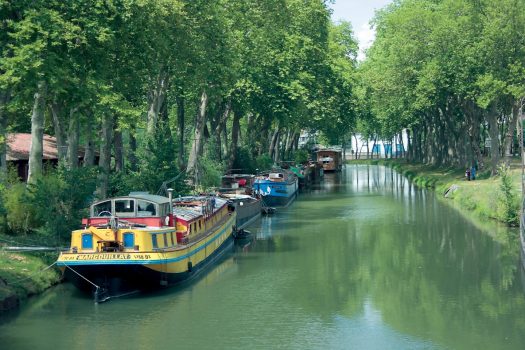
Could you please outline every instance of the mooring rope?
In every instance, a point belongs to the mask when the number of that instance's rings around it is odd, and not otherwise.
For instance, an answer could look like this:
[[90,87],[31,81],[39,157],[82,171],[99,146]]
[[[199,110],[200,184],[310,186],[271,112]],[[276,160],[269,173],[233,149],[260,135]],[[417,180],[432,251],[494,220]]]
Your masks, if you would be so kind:
[[82,278],[89,283],[98,289],[101,289],[101,287],[97,285],[79,273],[69,266],[65,264],[64,266],[65,266]]

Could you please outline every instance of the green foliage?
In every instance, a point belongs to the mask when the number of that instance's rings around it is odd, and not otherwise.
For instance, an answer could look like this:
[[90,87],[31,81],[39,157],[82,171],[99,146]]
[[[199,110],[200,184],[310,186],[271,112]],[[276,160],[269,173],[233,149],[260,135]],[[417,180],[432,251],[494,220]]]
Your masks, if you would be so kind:
[[256,158],[256,169],[260,170],[258,171],[267,170],[271,168],[273,164],[273,160],[272,159],[267,153],[261,155]]
[[517,226],[519,223],[519,200],[513,185],[512,178],[510,175],[509,170],[505,165],[499,165],[498,171],[500,179],[498,200],[497,205],[497,213],[500,220],[506,223],[510,226]]
[[57,239],[57,244],[61,241],[68,239],[71,230],[77,228],[82,218],[88,215],[87,208],[94,198],[93,193],[95,192],[96,184],[97,168],[89,168],[67,169],[60,166],[57,171],[38,179],[36,184],[28,187],[27,195],[30,200],[30,205],[34,214],[34,218],[39,225],[33,229],[44,235],[52,237]]
[[169,185],[178,193],[185,191],[184,179],[176,163],[176,149],[166,127],[160,127],[158,131],[152,136],[145,137],[144,142],[137,151],[138,167],[136,171],[123,172],[113,174],[111,178],[111,187],[110,196],[119,195],[126,195],[133,191],[145,191],[156,194],[164,182],[170,180],[181,174],[176,182]]
[[254,160],[251,150],[247,146],[243,146],[237,149],[238,153],[232,168],[237,170],[240,172],[249,174],[254,173],[257,167],[256,160]]
[[215,187],[219,187],[221,183],[221,178],[225,171],[224,167],[220,163],[214,162],[210,160],[205,157],[201,159],[200,165],[202,170],[202,175],[200,185],[204,191],[205,190]]
[[25,184],[17,183],[9,186],[9,190],[4,193],[4,200],[7,211],[7,223],[11,234],[19,234],[38,233],[55,240],[56,245],[69,236],[71,230],[79,226],[82,217],[87,215],[86,208],[92,200],[96,182],[96,168],[67,169],[60,167],[57,171],[53,172],[38,179],[36,183],[27,188]]
[[308,151],[304,150],[305,149],[301,149],[299,150],[298,150],[294,153],[293,158],[295,162],[295,163],[300,164],[304,163],[308,161],[309,155]]
[[10,186],[8,190],[3,192],[3,198],[4,206],[7,212],[6,218],[9,231],[18,234],[27,234],[33,228],[37,226],[32,210],[33,209],[30,203],[30,199],[27,193],[25,184],[21,183]]

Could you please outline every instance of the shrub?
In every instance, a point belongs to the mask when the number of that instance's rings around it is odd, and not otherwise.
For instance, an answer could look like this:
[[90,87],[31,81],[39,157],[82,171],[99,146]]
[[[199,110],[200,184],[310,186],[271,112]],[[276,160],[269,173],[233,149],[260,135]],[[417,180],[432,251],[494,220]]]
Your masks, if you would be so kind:
[[269,169],[272,167],[273,163],[273,161],[271,157],[267,154],[262,154],[256,158],[256,168],[260,170],[264,170]]
[[203,157],[200,162],[201,169],[202,173],[200,186],[204,190],[208,189],[212,187],[216,187],[220,186],[221,182],[221,178],[224,172],[224,167],[222,164],[215,162],[211,160],[206,157]]
[[82,217],[87,216],[89,204],[93,201],[96,184],[97,168],[89,168],[67,169],[63,167],[59,167],[54,173],[44,176],[37,180],[36,184],[28,187],[27,195],[31,202],[31,210],[35,216],[35,223],[37,227],[31,228],[43,235],[56,238],[57,244],[62,240],[69,237],[70,231],[80,226]]
[[511,226],[517,226],[519,222],[519,202],[513,187],[512,184],[512,179],[510,175],[509,170],[504,164],[499,166],[498,171],[500,178],[499,193],[498,198],[497,209],[497,213],[500,220],[506,223]]
[[295,163],[300,164],[306,163],[308,160],[309,156],[308,151],[304,149],[299,149],[301,150],[297,150],[294,154],[294,159]]
[[237,169],[241,172],[246,173],[254,173],[257,167],[256,162],[253,158],[251,152],[248,147],[244,146],[239,148],[238,147],[237,155],[236,159],[232,167],[233,169]]
[[6,213],[7,228],[11,234],[27,234],[33,229],[38,226],[34,213],[32,212],[33,208],[31,204],[31,198],[29,197],[24,183],[18,183],[7,186],[9,187],[3,192],[3,203]]

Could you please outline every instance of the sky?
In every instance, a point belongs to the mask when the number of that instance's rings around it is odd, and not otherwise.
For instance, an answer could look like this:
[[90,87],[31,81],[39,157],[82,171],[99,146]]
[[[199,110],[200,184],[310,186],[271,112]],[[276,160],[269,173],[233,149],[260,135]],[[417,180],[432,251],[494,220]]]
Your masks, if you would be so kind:
[[375,13],[375,10],[380,9],[393,1],[391,0],[335,0],[335,3],[330,5],[333,10],[332,18],[334,21],[343,20],[350,21],[351,23],[356,37],[359,42],[360,50],[358,57],[359,60],[364,59],[364,49],[369,48],[375,37],[375,31],[369,27],[369,22],[373,17]]

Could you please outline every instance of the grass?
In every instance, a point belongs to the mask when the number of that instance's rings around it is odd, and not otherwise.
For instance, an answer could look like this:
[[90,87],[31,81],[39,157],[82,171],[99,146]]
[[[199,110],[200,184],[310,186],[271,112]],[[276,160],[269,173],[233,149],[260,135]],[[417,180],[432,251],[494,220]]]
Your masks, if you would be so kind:
[[40,293],[59,282],[61,277],[59,272],[55,267],[48,268],[56,258],[56,253],[40,253],[35,255],[27,253],[12,253],[0,250],[0,278],[2,282],[0,282],[0,302],[9,297],[15,295],[20,301],[32,295]]
[[[508,224],[500,207],[501,191],[501,176],[490,177],[490,171],[479,171],[475,181],[465,181],[465,169],[446,167],[437,167],[415,163],[408,163],[403,159],[380,159],[378,160],[352,160],[348,164],[375,164],[389,166],[404,175],[419,187],[432,189],[443,198],[449,189],[454,189],[447,194],[446,199],[454,205],[471,213],[477,217],[496,221],[501,223]],[[509,172],[512,182],[512,190],[517,202],[521,196],[521,169],[518,161],[512,163]],[[520,203],[515,203],[518,209]]]

